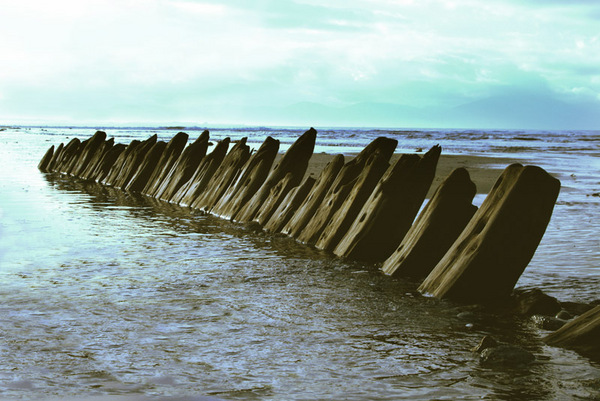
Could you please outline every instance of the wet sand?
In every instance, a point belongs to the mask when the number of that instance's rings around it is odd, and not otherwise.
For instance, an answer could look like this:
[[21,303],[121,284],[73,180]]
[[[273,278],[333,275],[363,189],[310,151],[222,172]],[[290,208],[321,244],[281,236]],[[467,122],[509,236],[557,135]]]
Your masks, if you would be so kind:
[[[497,179],[505,168],[516,161],[514,159],[476,156],[466,155],[445,155],[441,154],[436,171],[436,176],[430,190],[428,197],[430,197],[438,186],[455,168],[462,167],[466,168],[477,187],[477,193],[482,194],[487,194],[493,186]],[[313,155],[309,164],[307,174],[316,178],[326,165],[335,156],[330,154],[319,153]],[[402,155],[394,154],[390,162],[393,163]],[[352,159],[356,155],[346,156],[346,162]]]

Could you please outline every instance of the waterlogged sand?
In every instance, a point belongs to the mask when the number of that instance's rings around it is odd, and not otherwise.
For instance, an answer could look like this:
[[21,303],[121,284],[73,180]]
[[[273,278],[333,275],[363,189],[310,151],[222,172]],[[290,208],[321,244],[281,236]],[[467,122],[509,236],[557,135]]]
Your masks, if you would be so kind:
[[[482,194],[487,194],[493,186],[497,179],[505,168],[516,161],[514,159],[463,155],[447,155],[441,154],[436,171],[436,175],[428,196],[431,197],[433,193],[440,183],[455,169],[461,167],[466,168],[477,187],[477,193]],[[335,156],[330,154],[319,153],[313,155],[310,161],[307,174],[316,178],[326,165]],[[392,165],[402,155],[394,154],[391,160]],[[356,155],[350,155],[345,158],[346,163]]]

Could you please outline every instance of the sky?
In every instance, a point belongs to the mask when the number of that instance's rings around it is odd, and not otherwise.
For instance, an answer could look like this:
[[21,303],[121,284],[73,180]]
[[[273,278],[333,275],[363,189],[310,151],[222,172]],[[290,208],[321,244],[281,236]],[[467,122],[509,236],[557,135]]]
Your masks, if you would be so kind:
[[301,0],[0,0],[0,124],[159,124],[228,124],[441,127],[600,129],[600,0]]

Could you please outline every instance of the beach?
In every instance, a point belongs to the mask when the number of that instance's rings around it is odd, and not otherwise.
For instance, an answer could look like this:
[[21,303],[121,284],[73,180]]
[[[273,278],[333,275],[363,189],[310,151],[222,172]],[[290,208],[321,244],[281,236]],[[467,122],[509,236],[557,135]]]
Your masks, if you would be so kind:
[[[505,399],[509,400],[596,398],[600,366],[574,352],[544,345],[540,339],[549,332],[534,325],[529,319],[421,296],[415,282],[384,276],[376,265],[345,261],[284,236],[266,233],[252,225],[238,224],[144,196],[59,174],[43,174],[36,167],[49,146],[92,136],[94,128],[32,127],[0,131],[0,307],[1,335],[5,346],[0,347],[0,392],[5,399],[33,399],[134,397],[143,401],[158,396],[211,397],[215,399]],[[504,168],[514,162],[539,165],[561,180],[562,188],[545,236],[516,287],[538,288],[562,301],[591,302],[599,298],[599,208],[597,167],[599,133],[429,130],[318,129],[317,145],[307,173],[316,176],[335,153],[353,156],[377,136],[392,136],[400,141],[395,158],[441,143],[443,150],[431,190],[456,167],[466,167],[479,190],[474,203],[479,205]],[[472,349],[486,335],[530,351],[537,360],[531,365],[505,370],[482,367]],[[246,137],[255,150],[268,134],[281,141],[283,153],[304,130],[300,128],[211,128],[211,140]],[[167,142],[175,133],[155,128],[112,128],[105,131],[119,144],[156,135]],[[192,141],[200,133],[188,129]]]

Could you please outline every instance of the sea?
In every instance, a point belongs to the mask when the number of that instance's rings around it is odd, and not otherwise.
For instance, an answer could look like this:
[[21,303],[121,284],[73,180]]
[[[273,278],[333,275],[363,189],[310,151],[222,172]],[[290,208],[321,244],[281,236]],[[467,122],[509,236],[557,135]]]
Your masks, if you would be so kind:
[[[0,400],[383,400],[600,400],[600,364],[574,352],[545,345],[541,339],[549,333],[525,317],[424,297],[417,292],[418,283],[387,277],[377,265],[345,261],[280,235],[270,235],[251,225],[236,224],[186,208],[63,175],[41,173],[36,166],[48,148],[76,137],[86,139],[100,128],[121,144],[155,135],[166,142],[181,130],[195,139],[204,128],[209,129],[212,141],[245,138],[256,149],[268,135],[280,140],[283,151],[309,127],[7,127],[0,128]],[[590,302],[600,299],[600,131],[339,128],[319,127],[315,152],[352,154],[380,135],[398,139],[397,153],[411,153],[440,143],[444,154],[489,156],[492,167],[496,157],[540,166],[561,180],[561,191],[543,240],[516,287],[538,288],[561,301]],[[536,361],[524,366],[484,366],[471,349],[486,335],[532,352]],[[475,197],[480,205],[485,194]]]

